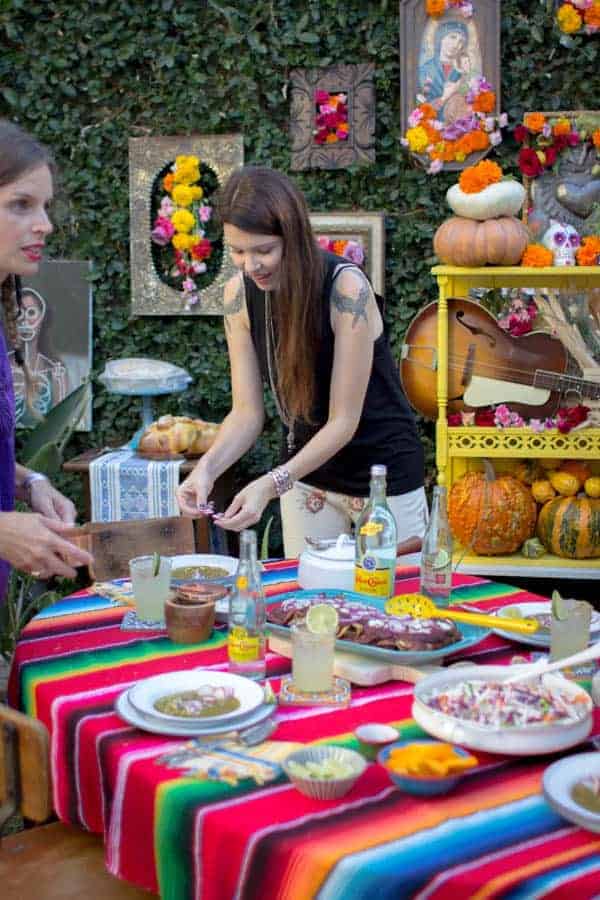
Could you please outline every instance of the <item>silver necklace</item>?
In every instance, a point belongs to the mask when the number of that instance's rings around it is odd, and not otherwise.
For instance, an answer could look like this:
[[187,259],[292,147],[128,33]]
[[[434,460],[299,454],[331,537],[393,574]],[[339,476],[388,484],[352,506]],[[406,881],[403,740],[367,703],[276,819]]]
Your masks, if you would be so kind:
[[273,396],[278,414],[284,425],[288,430],[287,439],[287,446],[290,453],[295,449],[295,435],[294,431],[295,421],[284,407],[283,402],[279,397],[276,388],[273,373],[274,365],[272,356],[275,346],[275,341],[274,326],[271,311],[271,300],[270,293],[268,290],[265,294],[265,335],[267,366],[269,379],[269,383]]

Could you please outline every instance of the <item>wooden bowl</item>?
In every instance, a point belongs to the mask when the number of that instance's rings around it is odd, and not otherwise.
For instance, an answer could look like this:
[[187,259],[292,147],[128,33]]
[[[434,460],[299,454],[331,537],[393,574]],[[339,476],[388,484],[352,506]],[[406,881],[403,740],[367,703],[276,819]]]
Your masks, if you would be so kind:
[[175,591],[176,599],[180,604],[189,605],[203,604],[209,601],[217,602],[224,598],[228,593],[228,589],[222,585],[209,582],[190,581],[177,585]]
[[165,605],[165,618],[168,636],[174,643],[199,643],[208,639],[212,633],[214,625],[216,600],[212,599],[206,599],[201,602],[193,603],[183,603],[175,596],[168,599]]

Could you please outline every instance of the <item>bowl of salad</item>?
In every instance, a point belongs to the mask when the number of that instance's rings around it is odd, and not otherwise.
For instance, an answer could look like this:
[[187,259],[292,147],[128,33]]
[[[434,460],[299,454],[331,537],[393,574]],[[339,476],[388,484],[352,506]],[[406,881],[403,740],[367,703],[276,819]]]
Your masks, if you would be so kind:
[[577,684],[555,674],[505,683],[517,670],[515,666],[466,666],[447,670],[425,677],[415,687],[412,714],[420,726],[434,737],[470,748],[493,753],[520,755],[551,753],[576,745],[587,738],[592,729],[592,701],[590,695]]

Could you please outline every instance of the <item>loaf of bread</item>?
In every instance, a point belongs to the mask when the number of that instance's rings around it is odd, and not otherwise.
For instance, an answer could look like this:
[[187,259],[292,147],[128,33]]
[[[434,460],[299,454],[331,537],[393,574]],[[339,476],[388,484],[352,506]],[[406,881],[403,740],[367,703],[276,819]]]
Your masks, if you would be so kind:
[[217,434],[219,425],[188,417],[167,415],[161,417],[146,428],[139,440],[138,449],[143,453],[162,454],[166,455],[175,454],[200,455],[204,453],[212,446]]

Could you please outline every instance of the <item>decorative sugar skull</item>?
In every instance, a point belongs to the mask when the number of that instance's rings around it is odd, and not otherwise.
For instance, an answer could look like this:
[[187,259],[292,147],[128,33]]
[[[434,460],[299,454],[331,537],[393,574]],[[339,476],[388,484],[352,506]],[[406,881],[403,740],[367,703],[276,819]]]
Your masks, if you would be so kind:
[[580,246],[580,237],[578,232],[573,226],[551,219],[550,225],[543,235],[542,241],[543,245],[553,253],[553,261],[555,266],[576,266],[575,250]]

